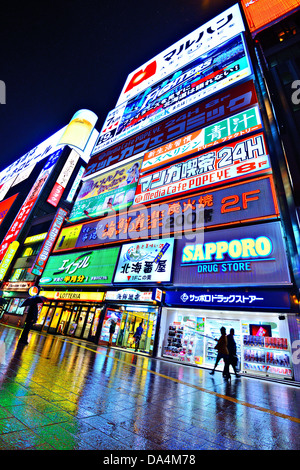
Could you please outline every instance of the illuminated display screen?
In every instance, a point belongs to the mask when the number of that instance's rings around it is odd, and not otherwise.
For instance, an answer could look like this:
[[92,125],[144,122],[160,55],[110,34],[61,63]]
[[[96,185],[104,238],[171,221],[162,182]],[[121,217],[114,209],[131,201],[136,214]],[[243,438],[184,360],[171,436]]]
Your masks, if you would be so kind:
[[119,250],[117,246],[112,248],[107,248],[95,251],[88,251],[55,256],[50,256],[44,271],[43,276],[40,280],[41,285],[77,286],[110,284],[111,282]]
[[244,178],[247,175],[270,169],[270,163],[265,141],[264,136],[261,132],[260,134],[229,144],[169,166],[157,171],[148,173],[140,177],[133,205],[150,203],[155,200],[174,196],[179,193],[185,193],[208,186],[214,186],[231,180]]
[[134,71],[128,76],[118,101],[117,105],[132,98],[134,96],[160,80],[164,77],[172,73],[206,52],[211,49],[230,39],[236,35],[244,31],[244,26],[238,4],[236,4],[218,15],[162,52]]
[[135,194],[136,187],[138,182],[142,159],[119,166],[113,170],[101,174],[84,182],[76,200],[69,218],[70,222],[88,218],[87,214],[93,217],[103,215],[108,212],[124,209],[132,205]]
[[253,32],[260,30],[267,26],[271,23],[279,19],[288,13],[296,8],[300,8],[300,0],[250,0],[242,0],[242,4],[249,27],[250,31]]
[[173,285],[191,286],[195,285],[212,286],[216,285],[223,286],[285,285],[291,283],[286,254],[281,229],[280,222],[267,223],[197,234],[193,240],[178,239],[176,247]]
[[109,113],[100,134],[100,138],[97,145],[98,150],[136,133],[149,126],[214,93],[251,75],[251,68],[242,35],[238,35],[224,44],[220,45],[156,84],[148,88],[143,92]]
[[219,93],[210,99],[206,99],[184,110],[169,118],[164,119],[160,124],[158,133],[155,125],[146,130],[131,137],[98,154],[100,147],[97,141],[93,151],[93,156],[88,164],[86,168],[84,178],[114,164],[120,163],[127,159],[132,157],[138,153],[145,152],[154,147],[158,147],[167,141],[171,141],[181,136],[200,129],[209,125],[216,121],[220,121],[233,114],[239,113],[251,106],[254,106],[257,102],[257,97],[253,81],[251,80]]
[[130,281],[134,283],[155,282],[169,282],[171,278],[172,261],[173,255],[174,239],[162,239],[158,240],[151,240],[123,245],[121,251],[119,261],[115,271],[114,283],[125,283]]

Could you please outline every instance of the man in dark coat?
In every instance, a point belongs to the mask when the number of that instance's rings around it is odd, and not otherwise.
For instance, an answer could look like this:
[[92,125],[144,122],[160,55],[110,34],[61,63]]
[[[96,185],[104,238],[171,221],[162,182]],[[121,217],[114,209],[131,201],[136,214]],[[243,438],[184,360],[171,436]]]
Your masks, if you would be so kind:
[[24,344],[28,344],[28,334],[33,324],[36,323],[38,314],[38,308],[36,303],[32,303],[29,307],[28,310],[23,331],[19,339],[19,343]]
[[234,338],[234,330],[232,327],[230,330],[230,334],[227,335],[227,346],[229,354],[228,357],[228,361],[226,369],[226,371],[229,375],[229,366],[231,365],[234,371],[236,376],[238,377],[239,375],[237,372],[237,359],[238,361],[237,355],[237,351],[236,344]]

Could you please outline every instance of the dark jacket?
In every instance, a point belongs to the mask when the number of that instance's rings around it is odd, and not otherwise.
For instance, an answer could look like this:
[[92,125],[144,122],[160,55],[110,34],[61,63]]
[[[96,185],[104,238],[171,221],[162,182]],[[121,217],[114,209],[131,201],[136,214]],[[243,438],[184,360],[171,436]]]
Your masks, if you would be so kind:
[[229,334],[227,336],[227,346],[229,353],[230,356],[235,356],[236,354],[236,344],[233,335]]

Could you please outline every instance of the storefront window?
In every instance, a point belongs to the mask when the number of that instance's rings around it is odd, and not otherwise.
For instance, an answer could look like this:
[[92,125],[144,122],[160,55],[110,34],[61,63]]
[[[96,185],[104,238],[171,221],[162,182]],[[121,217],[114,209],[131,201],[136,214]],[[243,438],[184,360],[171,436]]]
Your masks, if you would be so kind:
[[[230,329],[234,328],[234,337],[237,347],[238,367],[242,372],[267,376],[282,376],[286,378],[292,378],[293,372],[292,367],[290,342],[287,321],[283,315],[280,320],[278,314],[272,314],[256,313],[254,317],[242,311],[239,315],[228,312],[222,312],[222,317],[218,316],[218,312],[208,311],[197,311],[193,312],[182,309],[164,309],[162,324],[163,339],[160,345],[161,355],[176,361],[212,368],[215,363],[217,352],[214,348],[217,340],[220,336],[220,328],[225,326],[226,334],[230,334]],[[223,370],[224,362],[220,361],[216,370]]]
[[104,343],[109,341],[109,331],[112,320],[117,324],[113,335],[112,342],[118,347],[130,350],[135,350],[135,341],[134,334],[139,325],[143,327],[143,332],[139,344],[138,350],[144,352],[151,354],[153,350],[154,340],[156,329],[156,320],[157,316],[156,309],[149,307],[129,305],[124,305],[120,306],[112,307],[106,309],[105,315],[102,327],[99,343]]
[[19,298],[13,298],[8,305],[7,312],[7,313],[11,313],[17,315],[23,315],[24,313],[24,307],[21,307],[21,306],[25,299]]

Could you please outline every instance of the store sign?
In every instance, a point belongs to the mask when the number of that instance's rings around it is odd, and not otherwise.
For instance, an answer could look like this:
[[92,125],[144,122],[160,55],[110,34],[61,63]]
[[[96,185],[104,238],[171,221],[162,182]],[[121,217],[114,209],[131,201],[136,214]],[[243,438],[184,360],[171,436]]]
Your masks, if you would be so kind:
[[62,251],[69,249],[75,248],[77,241],[79,235],[82,228],[82,224],[78,224],[80,225],[76,225],[69,227],[64,227],[61,231],[55,246],[53,250],[53,252]]
[[2,286],[2,289],[5,291],[22,291],[27,292],[34,284],[34,282],[30,281],[19,281],[15,282],[4,282]]
[[79,159],[80,155],[74,150],[72,150],[65,163],[55,183],[53,188],[50,193],[47,202],[56,207],[57,206],[66,187]]
[[69,218],[70,221],[75,221],[89,217],[94,217],[103,215],[108,212],[119,211],[132,205],[141,167],[142,159],[137,160],[123,165],[88,180],[84,182],[77,198],[75,202]]
[[[268,175],[244,183],[236,183],[222,188],[194,194],[192,197],[176,198],[164,203],[147,206],[139,206],[121,214],[115,214],[99,220],[68,228],[63,229],[55,249],[57,251],[68,248],[80,248],[101,245],[101,244],[139,239],[147,239],[155,237],[165,237],[178,234],[179,238],[184,233],[231,224],[254,221],[278,216],[279,211],[276,199],[274,184],[272,177]],[[76,232],[76,238],[71,235]]]
[[81,109],[74,114],[70,122],[66,127],[63,134],[60,139],[59,144],[64,145],[71,145],[83,151],[86,147],[87,143],[90,138],[98,118],[96,114],[91,111],[87,109]]
[[17,241],[12,241],[8,246],[7,251],[6,249],[5,254],[0,264],[0,281],[2,281],[3,280],[10,265],[19,247],[19,242]]
[[221,144],[234,138],[240,137],[248,133],[262,129],[262,123],[258,106],[245,110],[245,111],[211,125],[175,140],[149,152],[145,153],[142,165],[141,172],[152,170],[169,163],[174,162],[185,157],[213,146]]
[[[243,37],[241,34],[223,44],[211,50],[204,55],[182,68],[173,75],[168,76],[135,97],[121,105],[118,109],[109,113],[99,136],[97,147],[98,151],[107,147],[146,128],[155,123],[209,96],[213,93],[219,92],[226,87],[250,76],[252,72]],[[112,122],[114,128],[110,130]]]
[[93,152],[94,156],[91,159],[86,168],[84,177],[88,176],[112,165],[117,164],[141,152],[145,152],[166,142],[173,140],[182,135],[192,132],[224,118],[234,113],[238,113],[251,106],[257,103],[257,97],[253,81],[251,80],[219,93],[215,97],[204,100],[199,104],[194,105],[169,118],[164,119],[160,124],[153,126],[137,135],[122,141],[123,142],[101,152],[98,156],[94,154],[99,152],[98,142],[96,144]]
[[257,32],[265,28],[274,22],[286,15],[290,12],[295,9],[299,9],[300,5],[300,0],[271,0],[266,2],[265,0],[242,0],[241,3],[251,32]]
[[76,191],[80,183],[85,170],[86,169],[82,166],[81,166],[73,183],[66,200],[68,202],[72,202],[74,198]]
[[140,178],[137,187],[134,204],[146,204],[155,200],[174,196],[175,194],[188,192],[208,186],[212,186],[236,179],[240,179],[248,175],[270,169],[270,161],[263,132],[252,137],[246,138],[237,142],[231,143],[181,162],[177,163],[154,172],[148,173]]
[[62,148],[51,155],[48,159],[46,164],[38,177],[21,207],[18,213],[6,235],[1,244],[0,253],[0,259],[2,259],[10,243],[17,239],[21,231],[43,188],[48,178],[58,159],[62,152]]
[[175,259],[174,280],[174,285],[189,286],[198,285],[209,286],[222,285],[226,286],[283,285],[290,285],[291,282],[280,222],[274,222],[242,227],[203,233],[195,235],[195,239],[192,243],[184,238],[177,240]]
[[201,55],[231,38],[244,30],[244,25],[238,5],[236,4],[220,14],[174,44],[134,71],[128,76],[120,96],[117,105],[131,98],[153,84],[185,65]]
[[114,278],[114,283],[122,283],[131,282],[135,283],[160,282],[169,282],[171,279],[172,257],[173,257],[174,239],[160,239],[123,245]]
[[40,280],[40,285],[48,285],[77,286],[75,287],[94,285],[110,284],[111,282],[119,251],[119,247],[114,247],[93,251],[89,251],[65,254],[65,255],[50,256],[43,274],[43,276]]
[[[30,174],[36,163],[49,156],[51,152],[52,154],[56,146],[59,138],[61,134],[62,130],[60,130],[49,138],[31,150],[0,173],[0,189],[2,184],[6,181],[14,179],[23,172],[27,172],[27,171],[30,166]],[[25,178],[20,179],[24,180]]]
[[54,218],[46,237],[36,258],[33,266],[30,271],[34,275],[41,276],[46,265],[48,259],[57,237],[60,230],[68,213],[65,209],[59,208]]
[[0,202],[0,226],[13,204],[18,195],[18,193]]
[[174,291],[167,291],[165,295],[165,303],[168,305],[176,305],[182,307],[190,307],[190,306],[202,308],[218,307],[221,308],[233,308],[268,309],[290,309],[291,305],[289,293],[285,291],[236,291],[232,290],[228,291],[212,290],[206,290],[197,289],[197,291],[186,290]]
[[124,290],[112,291],[107,291],[105,296],[105,300],[118,301],[124,300],[125,301],[145,301],[147,302],[152,301],[152,291],[148,292],[142,292],[136,289],[122,289]]
[[91,302],[102,302],[104,298],[104,292],[79,292],[51,291],[41,291],[41,295],[46,298],[50,300],[54,300],[61,301],[66,300],[70,301]]
[[47,236],[48,232],[45,232],[43,233],[31,236],[26,238],[24,242],[24,245],[33,244],[37,243],[44,240]]

